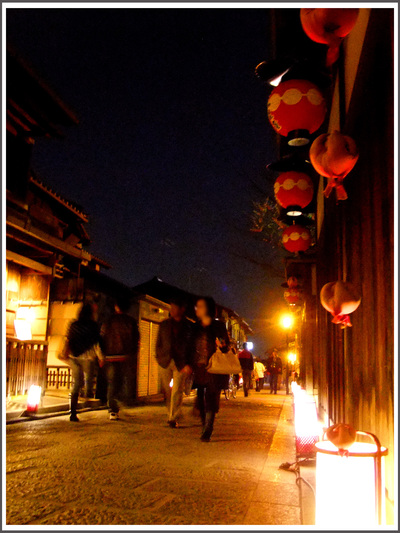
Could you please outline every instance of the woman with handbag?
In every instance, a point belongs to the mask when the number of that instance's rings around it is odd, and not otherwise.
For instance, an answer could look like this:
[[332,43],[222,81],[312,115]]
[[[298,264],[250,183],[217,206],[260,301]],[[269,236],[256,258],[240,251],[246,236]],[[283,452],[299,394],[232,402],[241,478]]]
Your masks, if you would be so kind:
[[82,306],[77,320],[71,323],[68,331],[66,345],[63,353],[63,357],[71,367],[72,371],[72,379],[73,383],[70,402],[70,421],[78,422],[77,409],[80,389],[85,385],[86,398],[92,397],[93,393],[94,364],[97,357],[101,365],[104,359],[99,347],[100,335],[99,327],[93,319],[93,311],[91,305],[87,303]]
[[229,374],[214,374],[207,371],[210,361],[218,347],[223,354],[229,351],[229,337],[224,323],[215,319],[216,313],[216,305],[214,300],[209,297],[202,297],[197,300],[195,309],[198,320],[193,329],[193,341],[191,353],[191,364],[194,374],[194,388],[197,388],[197,404],[203,424],[203,431],[200,439],[205,442],[209,442],[213,431],[215,416],[219,409],[221,390],[227,388],[229,381]]

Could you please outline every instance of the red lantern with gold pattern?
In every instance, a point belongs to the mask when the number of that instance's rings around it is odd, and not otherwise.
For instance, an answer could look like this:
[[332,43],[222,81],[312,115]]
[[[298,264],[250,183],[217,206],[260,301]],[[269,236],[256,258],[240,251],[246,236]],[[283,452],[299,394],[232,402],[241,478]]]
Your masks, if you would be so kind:
[[290,252],[296,253],[302,251],[306,251],[310,247],[311,243],[311,236],[310,231],[306,228],[299,225],[292,225],[285,229],[283,233],[282,239],[283,247]]
[[287,303],[291,306],[292,306],[296,305],[300,303],[302,299],[301,296],[301,291],[297,288],[290,288],[284,292],[284,297]]
[[268,100],[268,117],[271,124],[277,133],[288,138],[288,144],[292,146],[301,146],[309,143],[310,135],[316,131],[323,123],[326,112],[326,105],[324,97],[316,85],[307,80],[292,79],[287,81],[281,82],[271,93]]
[[280,206],[288,210],[288,215],[293,216],[297,216],[301,215],[303,209],[312,201],[314,189],[312,180],[307,174],[295,171],[289,171],[281,174],[280,175],[275,182],[274,187],[275,197]]
[[304,31],[310,39],[315,42],[328,45],[327,59],[326,64],[329,66],[336,62],[339,56],[339,48],[342,41],[351,31],[355,25],[358,17],[359,8],[301,8],[300,13],[301,23]]

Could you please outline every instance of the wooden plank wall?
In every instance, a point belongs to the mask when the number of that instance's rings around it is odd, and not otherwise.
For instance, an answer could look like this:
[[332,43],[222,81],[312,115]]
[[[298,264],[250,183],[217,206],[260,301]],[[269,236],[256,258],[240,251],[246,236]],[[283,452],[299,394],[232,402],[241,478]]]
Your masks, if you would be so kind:
[[[331,318],[318,302],[314,326],[317,333],[316,352],[313,357],[313,386],[317,388],[319,404],[333,422],[348,422],[358,429],[375,433],[390,451],[386,463],[386,486],[390,500],[394,499],[394,416],[394,353],[393,306],[394,283],[393,232],[394,223],[393,204],[393,15],[390,9],[372,9],[351,101],[342,131],[356,140],[360,153],[359,162],[344,182],[349,199],[336,205],[334,193],[325,203],[325,215],[318,246],[317,278],[318,294],[324,284],[341,278],[355,283],[362,295],[361,307],[350,316],[354,327],[343,330],[331,323]],[[305,325],[306,335],[312,336],[313,319],[311,315]]]

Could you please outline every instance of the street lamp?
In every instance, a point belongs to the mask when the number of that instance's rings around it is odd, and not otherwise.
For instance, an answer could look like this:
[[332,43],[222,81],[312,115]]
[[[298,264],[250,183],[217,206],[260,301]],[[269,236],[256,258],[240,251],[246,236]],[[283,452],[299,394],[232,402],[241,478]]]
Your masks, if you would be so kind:
[[[281,319],[281,323],[283,328],[286,329],[286,336],[287,352],[289,355],[289,330],[293,326],[294,320],[292,316],[290,315],[283,315]],[[289,392],[289,361],[290,360],[286,359],[286,393],[288,396]]]

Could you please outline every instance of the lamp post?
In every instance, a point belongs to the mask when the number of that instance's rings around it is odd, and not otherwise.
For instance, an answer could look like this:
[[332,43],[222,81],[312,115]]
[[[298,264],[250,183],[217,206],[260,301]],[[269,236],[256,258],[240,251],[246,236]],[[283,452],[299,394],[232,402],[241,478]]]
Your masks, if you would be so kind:
[[[293,324],[293,317],[290,315],[284,315],[281,320],[281,323],[284,329],[286,329],[286,339],[287,351],[287,355],[289,354],[289,331],[291,328]],[[288,396],[289,392],[289,361],[287,356],[286,360],[286,393]]]

